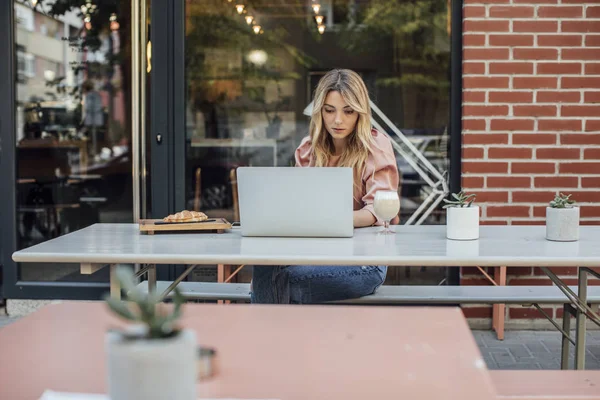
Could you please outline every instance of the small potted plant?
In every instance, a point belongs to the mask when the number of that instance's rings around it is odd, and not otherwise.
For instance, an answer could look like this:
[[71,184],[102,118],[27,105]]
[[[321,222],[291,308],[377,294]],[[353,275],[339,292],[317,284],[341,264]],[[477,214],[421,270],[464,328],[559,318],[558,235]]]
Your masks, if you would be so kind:
[[475,240],[479,238],[479,207],[472,205],[477,195],[473,194],[467,194],[462,191],[458,193],[452,193],[452,200],[444,199],[445,205],[442,207],[447,210],[446,221],[447,219],[446,238],[453,240]]
[[567,195],[559,192],[546,208],[546,239],[553,241],[577,241],[579,238],[579,227],[580,209],[571,198],[571,194]]
[[119,331],[111,330],[106,334],[105,347],[107,355],[107,368],[109,396],[111,400],[150,399],[174,399],[197,400],[196,388],[197,375],[197,347],[195,331],[179,328],[176,324],[181,315],[181,307],[185,300],[176,287],[172,309],[161,302],[161,294],[156,292],[144,293],[135,286],[133,272],[127,268],[118,268],[117,278],[130,301],[123,301],[110,297],[105,298],[108,306],[116,315],[132,323],[128,328]]

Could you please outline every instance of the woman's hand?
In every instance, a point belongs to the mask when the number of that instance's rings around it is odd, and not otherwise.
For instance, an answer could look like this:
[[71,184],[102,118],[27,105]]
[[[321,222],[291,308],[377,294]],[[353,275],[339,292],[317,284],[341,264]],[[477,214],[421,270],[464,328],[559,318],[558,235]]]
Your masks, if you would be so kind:
[[362,209],[353,212],[353,217],[354,227],[357,228],[369,226],[373,225],[376,221],[376,219],[371,212],[367,210]]

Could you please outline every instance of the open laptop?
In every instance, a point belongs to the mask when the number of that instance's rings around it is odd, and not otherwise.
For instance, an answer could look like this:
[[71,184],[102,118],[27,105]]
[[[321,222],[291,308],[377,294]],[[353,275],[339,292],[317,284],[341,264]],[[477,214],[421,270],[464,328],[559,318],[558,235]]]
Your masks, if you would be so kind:
[[303,237],[353,237],[353,177],[351,168],[250,167],[238,167],[237,173],[240,219],[242,236]]

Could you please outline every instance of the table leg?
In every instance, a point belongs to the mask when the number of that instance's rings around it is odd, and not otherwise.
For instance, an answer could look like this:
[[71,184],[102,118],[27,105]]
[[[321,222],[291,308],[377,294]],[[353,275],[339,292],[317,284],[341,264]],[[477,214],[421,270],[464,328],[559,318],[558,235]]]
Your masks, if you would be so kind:
[[[498,340],[504,340],[505,315],[505,311],[506,307],[505,304],[493,304],[493,329],[496,331]],[[494,275],[496,284],[500,286],[506,286],[506,266],[501,266],[496,268],[495,267]]]
[[562,326],[563,330],[562,334],[561,363],[561,370],[569,370],[569,347],[571,342],[570,337],[570,325],[571,316],[575,313],[575,309],[570,304],[566,303],[563,306],[563,324]]
[[156,264],[152,264],[148,266],[148,273],[147,277],[148,281],[148,292],[154,292],[156,289]]
[[110,296],[116,299],[121,299],[121,288],[116,276],[117,266],[116,264],[111,264],[110,267]]
[[[576,338],[575,361],[575,369],[580,370],[585,369],[585,365],[586,323],[586,315],[582,310],[578,308],[576,314]],[[579,268],[578,275],[578,296],[582,304],[587,304],[587,273],[583,268]]]

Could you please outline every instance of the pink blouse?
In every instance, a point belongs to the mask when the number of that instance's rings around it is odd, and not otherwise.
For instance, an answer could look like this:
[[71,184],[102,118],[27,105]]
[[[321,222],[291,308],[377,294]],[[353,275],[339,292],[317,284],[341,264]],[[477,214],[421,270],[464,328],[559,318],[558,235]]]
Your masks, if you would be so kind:
[[[399,184],[399,175],[394,152],[390,139],[385,135],[373,129],[372,131],[373,139],[371,151],[368,157],[364,171],[362,175],[362,184],[360,188],[354,187],[354,210],[365,209],[372,213],[376,219],[376,225],[383,225],[383,221],[377,218],[374,212],[373,205],[375,193],[379,190],[392,190],[397,191]],[[312,155],[312,146],[310,137],[306,136],[301,142],[295,153],[296,167],[307,167],[314,166],[314,161]],[[339,156],[332,158],[329,163],[329,167],[336,167],[339,160]],[[398,218],[395,218],[392,223],[398,223]]]

